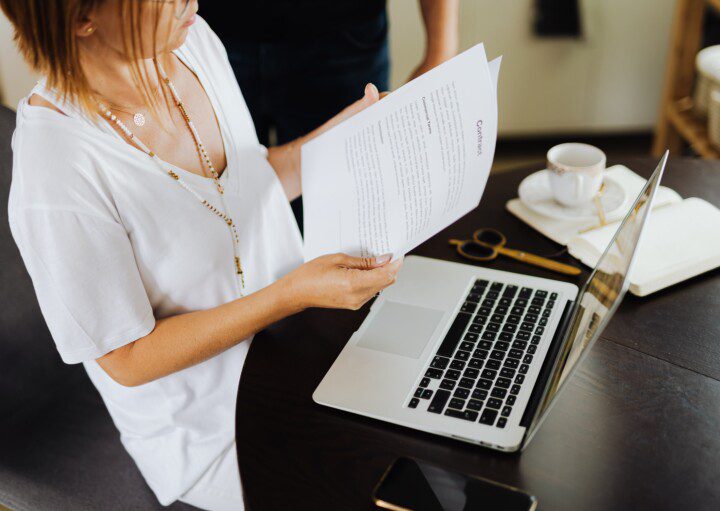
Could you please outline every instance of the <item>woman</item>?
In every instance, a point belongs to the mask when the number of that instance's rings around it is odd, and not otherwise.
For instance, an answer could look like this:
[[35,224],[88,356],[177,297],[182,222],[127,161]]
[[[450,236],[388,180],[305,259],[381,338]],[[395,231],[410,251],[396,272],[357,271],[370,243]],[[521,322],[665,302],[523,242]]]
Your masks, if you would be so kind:
[[357,308],[394,280],[401,262],[389,263],[390,254],[371,261],[335,253],[301,265],[301,240],[287,201],[300,195],[300,144],[379,99],[376,88],[368,85],[365,97],[304,139],[267,151],[258,144],[252,123],[223,48],[205,22],[196,16],[196,0],[0,0],[0,5],[15,27],[17,41],[28,62],[44,77],[19,107],[9,211],[12,231],[34,283],[38,299],[62,359],[68,363],[83,363],[121,433],[121,440],[163,505],[178,499],[205,509],[242,509],[242,498],[234,444],[234,408],[236,388],[252,335],[275,321],[309,307]]

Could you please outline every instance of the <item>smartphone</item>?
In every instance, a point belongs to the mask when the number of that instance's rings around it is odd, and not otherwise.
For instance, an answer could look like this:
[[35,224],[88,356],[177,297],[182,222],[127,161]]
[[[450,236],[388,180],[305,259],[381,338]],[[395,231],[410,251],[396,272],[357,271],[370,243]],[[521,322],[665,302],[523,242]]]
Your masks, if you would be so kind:
[[518,489],[485,479],[452,472],[419,460],[399,458],[387,470],[374,490],[373,499],[377,507],[397,511],[473,511],[478,510],[535,511],[537,504],[536,498]]

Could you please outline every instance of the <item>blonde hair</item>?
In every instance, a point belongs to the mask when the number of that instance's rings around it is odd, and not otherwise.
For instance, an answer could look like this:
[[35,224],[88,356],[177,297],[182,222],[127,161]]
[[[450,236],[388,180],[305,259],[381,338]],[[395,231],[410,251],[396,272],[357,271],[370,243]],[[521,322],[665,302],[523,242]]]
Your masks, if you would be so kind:
[[[14,40],[25,59],[36,73],[46,77],[48,87],[58,92],[62,100],[74,101],[91,116],[96,113],[99,99],[91,87],[81,65],[79,44],[75,31],[78,23],[93,9],[108,0],[0,0],[0,6],[14,27]],[[153,93],[152,80],[146,67],[139,64],[143,52],[141,37],[142,8],[145,2],[134,0],[118,0],[118,12],[125,54],[130,62],[133,80],[147,107],[155,117],[159,117],[162,99]],[[157,57],[158,10],[154,9],[155,15],[151,19],[154,25],[152,55]],[[155,73],[160,74],[155,63]]]

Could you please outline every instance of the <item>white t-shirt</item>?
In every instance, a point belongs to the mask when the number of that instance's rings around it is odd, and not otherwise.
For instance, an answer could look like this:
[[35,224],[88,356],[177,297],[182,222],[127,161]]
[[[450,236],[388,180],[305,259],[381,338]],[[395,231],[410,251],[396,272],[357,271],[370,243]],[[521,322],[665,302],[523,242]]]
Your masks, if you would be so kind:
[[[9,210],[11,229],[33,281],[41,309],[63,361],[83,364],[101,395],[121,435],[122,442],[162,504],[171,503],[193,485],[216,458],[233,443],[235,430],[235,400],[241,372],[250,343],[249,339],[203,363],[133,389],[114,382],[94,360],[153,331],[156,319],[211,308],[238,298],[232,244],[227,226],[174,181],[148,156],[128,144],[105,122],[93,124],[72,105],[62,104],[41,83],[33,91],[54,102],[67,116],[44,107],[30,106],[26,99],[20,101],[13,143],[14,158]],[[284,192],[258,140],[248,111],[220,41],[199,17],[177,55],[197,74],[214,107],[225,144],[228,165],[221,178],[229,211],[239,228],[239,249],[245,272],[246,294],[260,290],[302,263],[301,238]],[[194,189],[213,203],[219,202],[212,180],[169,165]]]

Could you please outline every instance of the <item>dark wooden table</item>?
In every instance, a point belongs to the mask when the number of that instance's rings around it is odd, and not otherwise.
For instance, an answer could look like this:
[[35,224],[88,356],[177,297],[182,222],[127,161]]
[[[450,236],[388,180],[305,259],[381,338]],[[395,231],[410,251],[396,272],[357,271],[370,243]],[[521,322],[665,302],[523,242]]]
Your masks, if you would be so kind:
[[[540,510],[561,510],[720,509],[720,271],[716,270],[640,300],[630,294],[562,395],[545,423],[523,454],[508,455],[313,404],[310,396],[354,330],[360,325],[368,310],[354,311],[310,310],[279,323],[256,336],[240,381],[237,405],[237,444],[241,475],[249,510],[303,509],[371,510],[371,490],[389,464],[398,456],[417,457],[448,468],[520,487],[538,497]],[[479,226],[493,226],[506,233],[509,245],[539,253],[552,253],[559,248],[506,212],[503,204],[516,194],[517,185],[530,169],[491,176],[481,206],[412,252],[441,259],[461,261],[447,244],[447,238],[467,236]],[[670,160],[663,182],[685,197],[698,196],[720,207],[720,164],[686,159]],[[551,277],[557,276],[507,259],[499,259],[489,264],[494,268]],[[623,162],[647,178],[657,162],[645,158]]]

